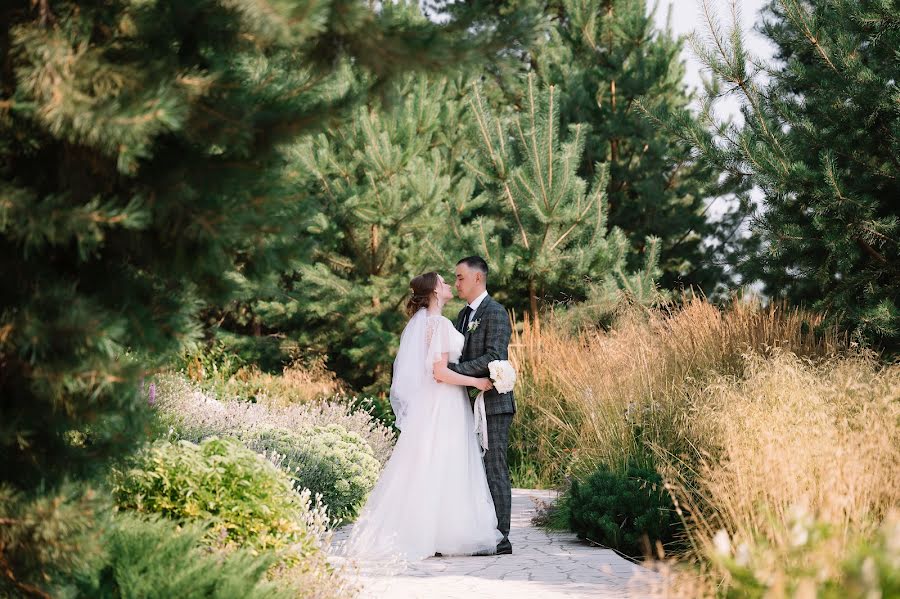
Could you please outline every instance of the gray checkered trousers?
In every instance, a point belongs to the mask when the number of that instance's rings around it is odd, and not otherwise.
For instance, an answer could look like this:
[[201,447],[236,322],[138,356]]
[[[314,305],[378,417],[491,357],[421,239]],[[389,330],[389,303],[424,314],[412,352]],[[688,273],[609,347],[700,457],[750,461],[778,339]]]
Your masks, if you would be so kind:
[[[509,428],[516,410],[513,392],[500,394],[494,388],[485,394],[489,448],[483,458],[488,482],[498,521],[498,528],[504,536],[496,551],[511,549],[509,538],[511,511],[511,486],[507,455]],[[512,329],[507,312],[501,304],[487,296],[468,320],[467,330],[462,330],[466,309],[460,312],[456,322],[456,328],[465,335],[465,344],[458,364],[450,364],[449,368],[461,374],[474,377],[489,377],[488,364],[495,360],[507,360]]]

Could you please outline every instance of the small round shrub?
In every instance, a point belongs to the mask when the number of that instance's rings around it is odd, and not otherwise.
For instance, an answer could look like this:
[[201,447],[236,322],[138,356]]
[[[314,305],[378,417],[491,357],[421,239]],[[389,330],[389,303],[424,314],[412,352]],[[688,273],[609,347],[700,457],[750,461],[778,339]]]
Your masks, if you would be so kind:
[[660,475],[653,469],[629,464],[624,474],[601,466],[583,482],[574,481],[565,499],[571,529],[581,538],[615,549],[627,555],[638,557],[653,549],[657,541],[665,545],[672,542],[681,526],[681,521],[677,518],[671,498],[665,490]]
[[187,441],[157,441],[138,454],[129,468],[113,472],[113,491],[118,507],[150,514],[158,514],[178,520],[211,522],[208,538],[213,544],[247,546],[263,549],[290,549],[291,553],[310,554],[318,549],[317,541],[304,527],[309,505],[292,487],[290,478],[268,461],[235,439],[212,437],[197,444]]
[[248,446],[260,451],[278,454],[276,458],[280,465],[296,482],[297,486],[308,489],[315,495],[320,494],[329,516],[334,520],[348,520],[354,518],[377,480],[380,465],[366,441],[359,435],[336,424],[331,424],[295,431],[278,428],[271,428],[254,431],[246,440]]

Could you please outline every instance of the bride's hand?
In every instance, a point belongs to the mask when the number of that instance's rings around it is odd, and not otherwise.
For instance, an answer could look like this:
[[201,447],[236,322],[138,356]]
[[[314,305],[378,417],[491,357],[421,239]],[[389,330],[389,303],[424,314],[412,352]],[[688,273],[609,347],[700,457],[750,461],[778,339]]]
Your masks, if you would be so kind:
[[484,392],[485,392],[493,388],[492,381],[488,378],[479,378],[477,384],[476,382],[475,387]]

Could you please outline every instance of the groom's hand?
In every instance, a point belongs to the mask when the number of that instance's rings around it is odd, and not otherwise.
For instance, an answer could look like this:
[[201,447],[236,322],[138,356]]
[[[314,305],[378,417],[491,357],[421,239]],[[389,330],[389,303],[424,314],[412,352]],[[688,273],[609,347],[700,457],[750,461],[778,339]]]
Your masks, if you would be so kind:
[[488,378],[480,378],[474,386],[483,392],[486,392],[493,388],[492,381]]

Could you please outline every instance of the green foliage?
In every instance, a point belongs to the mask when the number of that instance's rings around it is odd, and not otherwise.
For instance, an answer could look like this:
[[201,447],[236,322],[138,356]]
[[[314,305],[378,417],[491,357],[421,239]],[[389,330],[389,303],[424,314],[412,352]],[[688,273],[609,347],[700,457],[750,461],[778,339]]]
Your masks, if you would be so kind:
[[5,484],[0,484],[0,563],[3,567],[0,573],[0,596],[26,596],[38,594],[42,590],[58,593],[67,588],[70,572],[88,569],[102,552],[102,546],[95,532],[95,514],[105,507],[103,499],[97,492],[81,484],[66,482],[54,493],[41,492],[31,495],[26,495]]
[[770,1],[760,31],[775,44],[777,61],[767,65],[749,52],[738,22],[723,32],[713,14],[709,16],[711,43],[694,45],[721,85],[735,89],[743,105],[744,124],[717,123],[711,112],[714,96],[706,98],[703,120],[714,124],[717,142],[708,141],[700,124],[669,120],[670,127],[699,150],[707,161],[759,187],[765,196],[753,223],[759,247],[739,265],[747,281],[762,280],[767,294],[809,304],[856,334],[858,340],[895,352],[900,348],[900,219],[896,210],[900,189],[900,114],[897,110],[897,48],[900,44],[900,5],[876,0]]
[[209,543],[293,551],[304,555],[315,550],[314,542],[302,524],[307,506],[293,489],[289,478],[269,462],[234,439],[209,438],[200,443],[157,441],[139,454],[129,468],[113,470],[113,491],[118,507],[150,514],[160,514],[179,521],[205,521],[211,523],[207,535]]
[[[608,171],[605,187],[609,226],[622,230],[632,251],[625,257],[629,269],[639,269],[649,250],[659,251],[659,285],[667,290],[696,286],[710,296],[735,282],[733,271],[724,267],[732,252],[741,249],[741,237],[735,235],[747,213],[747,183],[731,177],[719,178],[723,169],[696,158],[691,144],[647,118],[646,110],[693,123],[699,119],[689,105],[692,99],[684,78],[685,70],[681,55],[683,42],[669,30],[655,26],[655,8],[643,0],[553,0],[544,4],[545,33],[526,51],[528,69],[542,86],[555,85],[562,91],[558,100],[561,130],[573,124],[584,124],[584,150],[577,160],[576,173],[589,182],[598,175],[598,166]],[[489,80],[502,91],[496,104],[514,104],[519,111],[528,105],[528,90],[521,75],[518,81]],[[647,245],[648,236],[660,239],[656,246]],[[712,134],[706,131],[704,139],[712,139]]]
[[295,432],[285,429],[270,428],[256,431],[244,440],[250,447],[267,452],[274,452],[279,465],[292,477],[298,487],[309,489],[313,495],[320,495],[329,515],[332,520],[352,520],[357,514],[377,479],[381,467],[364,439],[336,424],[332,424]]
[[280,289],[251,292],[245,320],[266,332],[286,332],[302,346],[328,356],[328,364],[355,389],[386,388],[391,366],[386,358],[397,345],[404,318],[401,309],[411,277],[429,270],[443,270],[447,279],[455,262],[445,251],[446,240],[458,223],[455,210],[470,200],[474,182],[463,173],[459,155],[467,150],[463,138],[465,81],[459,77],[428,78],[405,79],[389,89],[384,100],[374,100],[356,111],[354,121],[289,147],[285,154],[285,178],[301,192],[309,224],[306,229],[308,246],[297,247],[297,259],[279,280]]
[[[0,478],[25,487],[69,475],[82,465],[99,463],[99,456],[124,454],[140,436],[136,387],[141,376],[195,343],[201,333],[197,316],[202,305],[227,303],[251,282],[270,281],[293,259],[311,221],[282,176],[281,147],[350,115],[355,107],[398,75],[416,69],[442,69],[484,58],[501,49],[524,24],[517,16],[480,24],[469,3],[450,12],[451,20],[439,26],[394,3],[378,7],[354,0],[298,1],[97,2],[11,0],[0,7],[0,253],[4,283],[0,288],[0,449]],[[118,421],[88,447],[67,444],[65,434],[114,415]]]
[[[138,396],[139,380],[199,340],[201,308],[223,304],[279,277],[296,254],[311,221],[283,174],[282,147],[351,115],[354,108],[399,75],[412,70],[439,70],[490,57],[527,25],[517,15],[479,20],[480,1],[451,8],[441,25],[414,14],[405,2],[376,5],[355,0],[233,1],[218,0],[137,2],[121,0],[106,2],[10,0],[0,4],[0,254],[0,456],[0,480],[28,493],[37,488],[52,502],[60,480],[98,474],[111,456],[126,456],[144,437],[146,399]],[[33,581],[40,574],[3,568],[0,577]]]
[[660,476],[654,469],[628,464],[624,473],[601,466],[583,482],[574,480],[564,499],[571,529],[581,538],[613,548],[631,556],[654,555],[656,543],[668,544],[674,540],[680,524],[671,499],[665,490]]
[[157,516],[148,517],[120,512],[112,521],[103,536],[105,555],[93,569],[77,574],[77,587],[80,595],[99,599],[206,598],[229,599],[235,597],[283,598],[303,596],[286,581],[268,581],[265,573],[278,557],[272,552],[259,554],[250,549],[237,549],[224,554],[209,551],[204,545],[205,528],[197,523],[182,525]]
[[[281,176],[284,188],[300,207],[297,226],[303,235],[289,239],[293,257],[275,276],[243,285],[238,300],[210,311],[208,322],[244,356],[259,356],[261,367],[273,373],[290,360],[293,347],[302,347],[305,354],[326,356],[330,367],[355,390],[365,393],[384,393],[389,385],[390,363],[386,357],[396,348],[404,319],[402,309],[409,279],[428,270],[440,270],[449,278],[457,257],[473,253],[461,231],[477,206],[473,199],[474,179],[465,172],[461,161],[471,148],[465,120],[465,103],[470,75],[510,62],[508,48],[520,48],[531,36],[531,7],[510,8],[507,2],[401,2],[378,5],[380,10],[401,13],[412,22],[429,23],[418,11],[454,16],[464,13],[479,22],[468,30],[487,42],[480,50],[477,43],[464,47],[466,57],[477,59],[474,64],[463,61],[443,72],[404,78],[379,87],[380,94],[355,110],[351,123],[333,122],[321,135],[284,146]],[[439,52],[429,40],[429,52]]]
[[285,580],[276,585],[263,580],[267,570],[279,558],[275,551],[256,556],[251,549],[237,549],[225,555],[212,553],[199,541],[206,531],[202,524],[188,524],[183,528],[174,522],[119,513],[112,518],[96,517],[108,507],[105,495],[72,483],[62,485],[59,496],[40,496],[30,499],[4,486],[0,492],[0,556],[5,567],[17,572],[35,572],[34,579],[0,578],[0,596],[42,596],[43,591],[61,597],[133,598],[154,597],[265,597],[298,596]]
[[777,531],[791,541],[786,549],[775,546],[761,533],[749,542],[743,540],[735,545],[723,528],[717,533],[715,547],[708,557],[711,561],[729,574],[727,585],[723,587],[721,596],[731,599],[747,598],[762,599],[775,593],[793,596],[807,592],[812,596],[834,599],[900,596],[900,572],[897,567],[900,551],[897,541],[900,530],[900,516],[895,512],[889,513],[883,521],[865,534],[855,531],[848,551],[834,568],[817,567],[821,554],[829,554],[836,551],[834,526],[826,521],[817,520],[803,510],[793,509],[791,515],[791,528]]
[[475,222],[472,246],[483,248],[485,258],[508,294],[528,299],[528,308],[532,317],[538,317],[540,299],[548,292],[583,296],[586,279],[609,294],[617,294],[620,287],[632,287],[635,295],[650,301],[656,300],[655,283],[658,267],[657,239],[650,238],[643,271],[630,275],[625,273],[628,245],[620,229],[607,230],[607,203],[608,167],[599,163],[590,187],[577,173],[589,127],[582,124],[570,125],[567,137],[560,130],[560,91],[552,85],[540,93],[536,77],[529,75],[522,110],[510,119],[495,117],[489,109],[481,91],[475,88],[471,101],[474,123],[473,128],[479,142],[479,155],[467,164],[485,189],[483,199],[501,213],[498,218],[486,217]]

